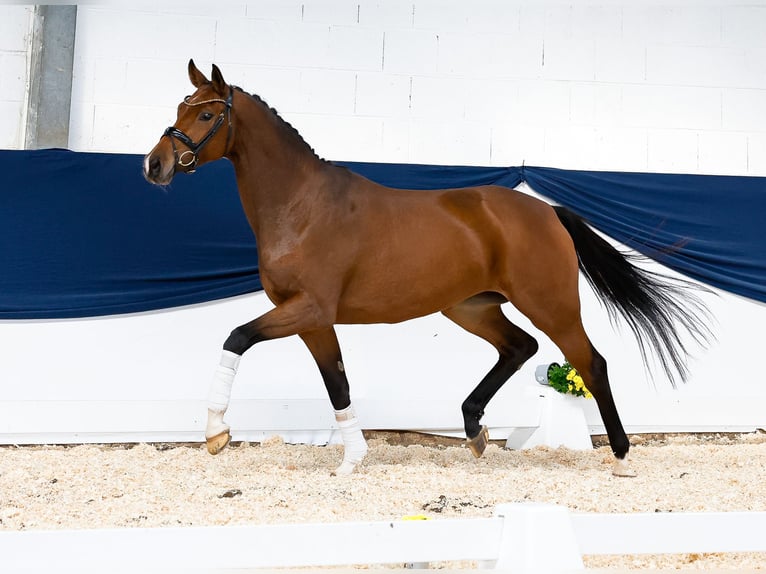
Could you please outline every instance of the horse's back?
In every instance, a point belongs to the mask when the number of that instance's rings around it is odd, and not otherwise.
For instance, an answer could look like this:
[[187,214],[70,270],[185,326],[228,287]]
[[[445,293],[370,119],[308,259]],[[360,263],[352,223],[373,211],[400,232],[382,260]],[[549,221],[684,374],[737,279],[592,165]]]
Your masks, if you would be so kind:
[[374,212],[381,214],[387,228],[391,225],[395,228],[410,227],[411,231],[421,236],[428,234],[438,236],[442,242],[456,241],[466,245],[481,246],[489,259],[518,257],[516,251],[527,252],[536,245],[546,246],[549,242],[557,244],[569,242],[569,237],[551,206],[545,202],[518,190],[500,186],[483,186],[436,190],[402,190],[383,188],[376,190]]

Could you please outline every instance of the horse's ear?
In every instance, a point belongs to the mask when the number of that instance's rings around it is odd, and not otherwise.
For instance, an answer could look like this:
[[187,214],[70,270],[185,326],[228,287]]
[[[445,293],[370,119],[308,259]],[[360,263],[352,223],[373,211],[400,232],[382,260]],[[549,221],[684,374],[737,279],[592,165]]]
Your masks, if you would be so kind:
[[213,64],[211,77],[213,86],[216,92],[222,95],[226,93],[227,89],[227,85],[224,79],[220,70],[217,65]]
[[205,84],[208,84],[209,82],[202,72],[198,69],[194,63],[193,59],[190,59],[188,66],[188,70],[189,78],[192,84],[197,88],[198,88]]

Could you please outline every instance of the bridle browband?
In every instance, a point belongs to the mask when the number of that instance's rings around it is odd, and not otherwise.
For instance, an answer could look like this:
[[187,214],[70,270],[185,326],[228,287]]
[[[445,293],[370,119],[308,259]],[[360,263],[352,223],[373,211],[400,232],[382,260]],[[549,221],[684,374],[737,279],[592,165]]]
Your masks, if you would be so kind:
[[[194,107],[211,103],[221,103],[225,105],[224,109],[218,116],[214,124],[204,137],[197,144],[186,134],[174,126],[168,127],[162,135],[170,138],[177,165],[187,169],[192,174],[198,162],[198,153],[211,141],[226,120],[228,124],[227,137],[224,155],[228,150],[232,133],[231,114],[233,95],[233,89],[229,86],[229,93],[226,99],[211,99],[198,102],[190,102],[191,95],[184,98],[183,104],[190,107]],[[174,140],[178,140],[185,145],[188,149],[179,154]],[[187,161],[183,158],[191,154],[191,159]]]

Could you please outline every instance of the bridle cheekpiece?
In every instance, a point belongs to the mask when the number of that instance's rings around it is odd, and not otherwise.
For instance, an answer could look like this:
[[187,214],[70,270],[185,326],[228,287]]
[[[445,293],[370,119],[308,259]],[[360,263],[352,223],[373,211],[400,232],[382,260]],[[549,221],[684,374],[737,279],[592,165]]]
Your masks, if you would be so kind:
[[[170,138],[177,165],[185,169],[192,174],[198,162],[198,153],[211,141],[226,120],[228,124],[227,138],[224,154],[228,151],[232,131],[231,114],[233,95],[233,89],[229,86],[229,93],[226,99],[212,99],[196,102],[190,102],[191,96],[185,96],[183,104],[187,106],[192,107],[213,103],[223,103],[225,107],[218,116],[214,124],[204,137],[196,143],[185,133],[174,126],[168,127],[162,135]],[[188,149],[179,154],[177,149],[175,140],[181,141]],[[192,159],[185,159],[190,155]]]

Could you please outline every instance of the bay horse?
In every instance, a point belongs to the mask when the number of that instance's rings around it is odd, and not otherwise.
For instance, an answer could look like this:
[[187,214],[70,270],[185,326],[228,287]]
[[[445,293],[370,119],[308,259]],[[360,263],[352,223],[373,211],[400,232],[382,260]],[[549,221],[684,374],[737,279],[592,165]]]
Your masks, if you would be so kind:
[[500,358],[461,405],[467,444],[476,457],[481,456],[490,438],[481,420],[488,402],[515,371],[538,350],[536,339],[506,318],[500,306],[508,301],[547,335],[579,373],[596,401],[615,457],[612,473],[621,476],[635,475],[628,464],[629,441],[618,415],[608,379],[606,361],[591,344],[581,321],[577,274],[582,271],[609,311],[626,319],[642,345],[651,344],[672,380],[674,372],[686,377],[684,342],[677,332],[679,324],[699,343],[710,333],[698,315],[707,311],[702,301],[686,289],[694,284],[645,271],[631,262],[632,255],[620,252],[594,232],[578,215],[515,190],[497,186],[421,191],[386,188],[317,156],[296,130],[258,97],[228,84],[215,64],[209,81],[190,59],[187,74],[196,91],[179,103],[175,125],[167,128],[142,165],[147,181],[167,186],[177,172],[192,172],[199,166],[226,156],[233,164],[242,206],[256,239],[262,285],[275,308],[233,330],[225,342],[208,397],[207,446],[211,455],[220,452],[230,441],[230,427],[223,421],[241,356],[256,343],[298,334],[316,361],[337,419],[345,450],[336,474],[350,474],[367,453],[367,445],[351,403],[349,386],[334,324],[396,323],[437,312],[494,346]]

